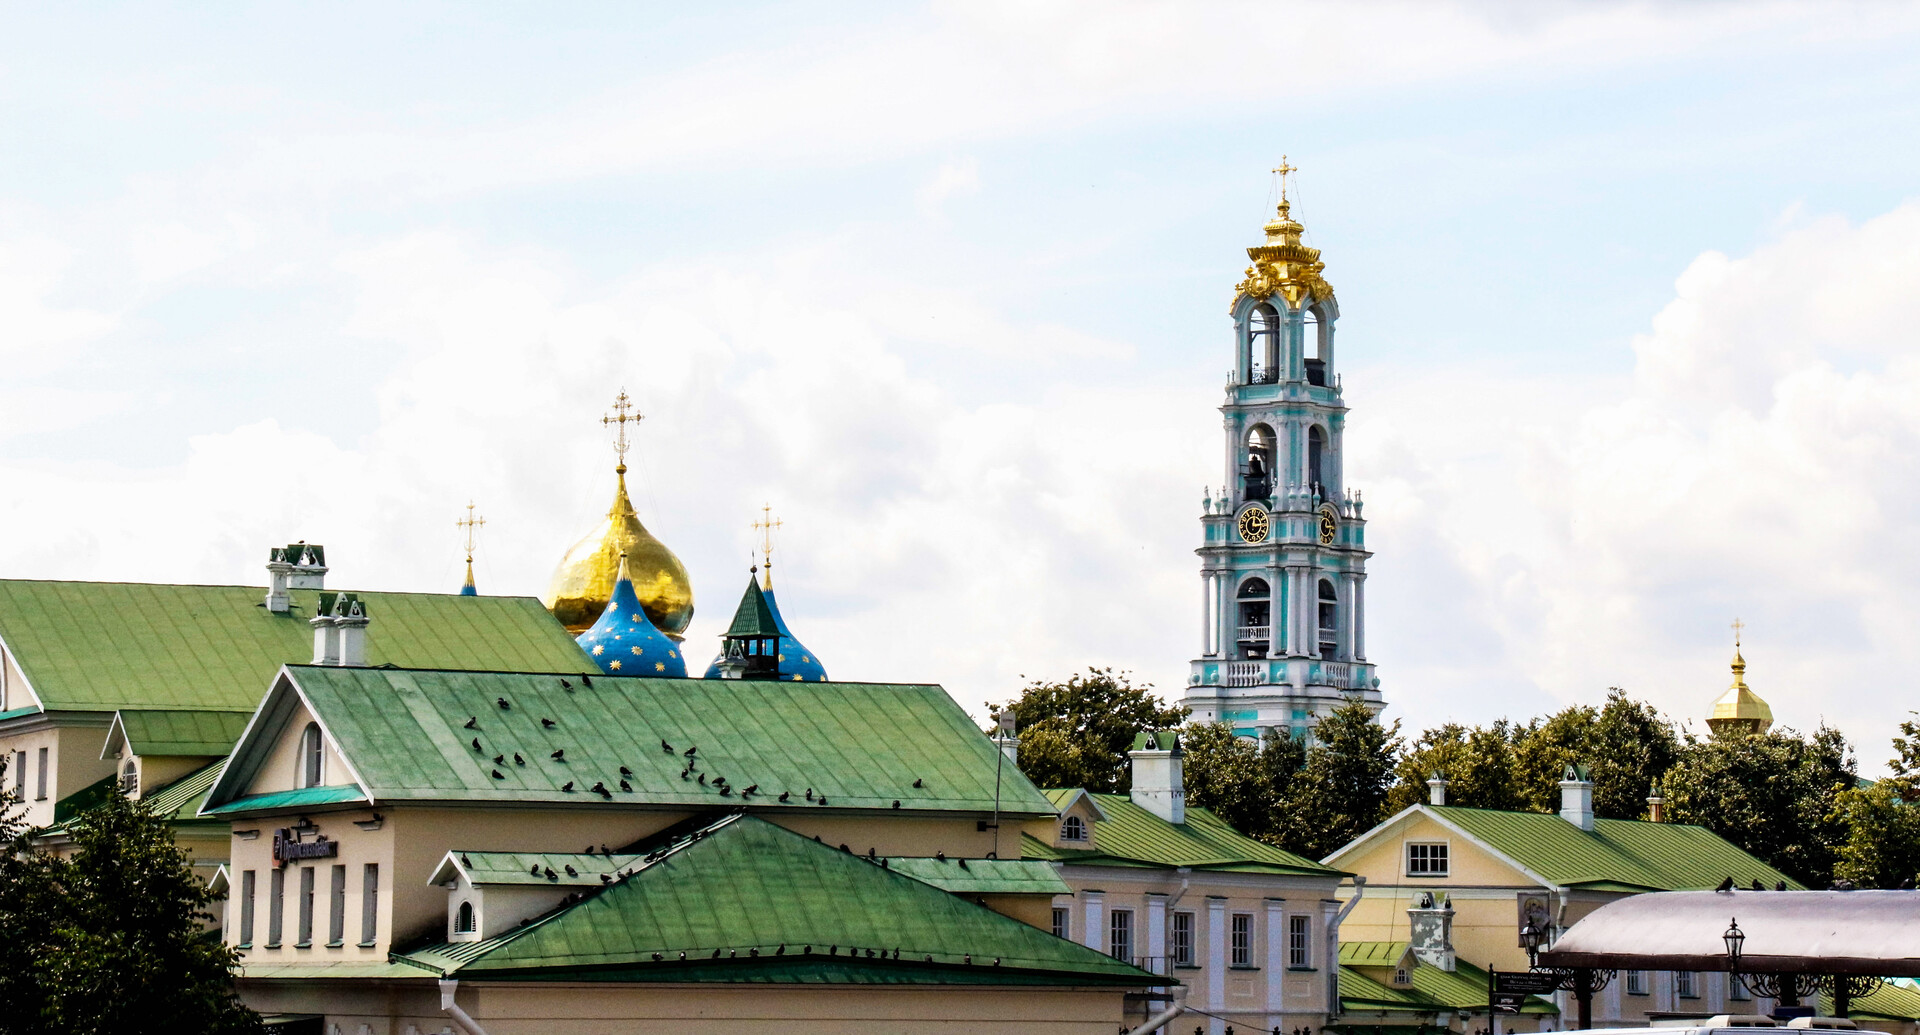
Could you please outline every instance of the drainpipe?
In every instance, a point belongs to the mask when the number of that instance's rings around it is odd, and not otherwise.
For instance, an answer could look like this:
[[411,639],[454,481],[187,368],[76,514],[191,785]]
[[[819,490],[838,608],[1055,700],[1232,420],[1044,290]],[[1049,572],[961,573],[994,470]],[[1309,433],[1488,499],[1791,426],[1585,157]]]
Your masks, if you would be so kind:
[[1166,909],[1171,910],[1189,890],[1191,867],[1180,867],[1176,869],[1176,873],[1181,876],[1181,884],[1178,892],[1171,896],[1166,904]]
[[457,979],[440,979],[439,984],[442,1002],[442,1009],[448,1013],[456,1024],[469,1035],[487,1035],[487,1033],[469,1014],[456,1004],[455,999],[458,983]]
[[1363,875],[1355,875],[1353,879],[1354,885],[1354,895],[1327,923],[1327,932],[1325,954],[1327,973],[1327,1015],[1330,1022],[1339,1012],[1338,984],[1339,970],[1338,955],[1339,933],[1341,924],[1359,903],[1363,895],[1367,877]]
[[1188,990],[1185,985],[1175,986],[1173,993],[1173,1000],[1169,1007],[1161,1013],[1151,1017],[1139,1026],[1126,1033],[1126,1035],[1147,1035],[1169,1023],[1187,1010],[1185,1000]]

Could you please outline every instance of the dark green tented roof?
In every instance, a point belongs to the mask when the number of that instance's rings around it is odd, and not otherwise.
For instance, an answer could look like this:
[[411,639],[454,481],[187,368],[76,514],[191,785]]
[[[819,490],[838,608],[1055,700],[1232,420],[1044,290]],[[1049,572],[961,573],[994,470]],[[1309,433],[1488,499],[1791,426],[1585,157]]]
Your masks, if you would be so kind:
[[[311,661],[313,654],[312,619],[319,591],[294,590],[287,614],[270,613],[263,605],[265,587],[0,580],[0,634],[43,707],[50,710],[191,710],[252,712],[282,664]],[[359,592],[374,617],[366,632],[369,663],[452,669],[547,671],[588,670],[590,663],[563,628],[533,598]]]
[[482,942],[436,944],[397,956],[467,979],[879,983],[953,983],[1154,986],[1174,983],[866,860],[815,842],[753,816],[729,817],[664,851],[636,872],[520,929]]
[[1745,887],[1754,879],[1770,887],[1783,880],[1791,889],[1803,889],[1801,884],[1703,827],[1690,825],[1599,818],[1590,833],[1554,814],[1485,810],[1451,806],[1422,806],[1440,818],[1455,825],[1539,875],[1558,885],[1620,891],[1713,889],[1729,876]]
[[756,579],[750,577],[749,584],[725,637],[763,638],[778,637],[780,633],[777,622]]
[[[1088,794],[1107,818],[1093,822],[1092,850],[1057,848],[1030,836],[1023,838],[1022,856],[1091,865],[1135,865],[1341,876],[1343,872],[1240,834],[1208,810],[1190,806],[1185,809],[1185,824],[1172,824],[1133,802],[1126,794]],[[1049,789],[1044,792],[1057,808],[1066,806],[1080,789]]]
[[[997,750],[940,686],[679,679],[291,666],[286,671],[374,800],[483,801],[493,803],[649,804],[692,808],[847,809],[989,813],[995,808]],[[227,813],[253,806],[251,801],[226,804],[242,790],[272,731],[257,729],[209,800]],[[1052,805],[1017,769],[1004,765],[998,782],[1000,810],[1013,816],[1052,814]],[[260,726],[277,705],[270,697]],[[692,749],[696,771],[685,772]]]

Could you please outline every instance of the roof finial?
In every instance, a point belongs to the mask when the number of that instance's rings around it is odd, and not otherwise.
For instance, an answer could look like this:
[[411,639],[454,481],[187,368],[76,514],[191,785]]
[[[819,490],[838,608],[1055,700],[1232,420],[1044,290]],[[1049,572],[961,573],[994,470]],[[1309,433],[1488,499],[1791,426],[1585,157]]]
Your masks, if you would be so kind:
[[783,521],[771,517],[770,502],[763,505],[763,517],[750,525],[754,530],[762,533],[763,538],[762,551],[763,565],[765,572],[763,579],[763,588],[771,590],[771,557],[773,532],[783,526]]
[[1746,666],[1741,651],[1741,636],[1745,623],[1736,617],[1731,626],[1735,633],[1736,643],[1736,651],[1731,667],[1734,676],[1733,687],[1737,689],[1745,689],[1744,672]]
[[1287,175],[1297,171],[1297,167],[1288,164],[1287,156],[1283,154],[1281,164],[1271,171],[1279,176],[1281,203],[1285,205],[1288,201],[1287,194]]
[[615,429],[614,447],[618,457],[618,472],[624,474],[626,469],[624,458],[630,446],[626,425],[630,422],[637,422],[644,419],[644,415],[634,410],[626,392],[622,389],[612,407],[612,413],[602,417],[602,423]]
[[475,515],[475,503],[471,499],[467,507],[467,516],[456,522],[457,527],[462,527],[465,532],[466,576],[461,595],[476,595],[473,567],[473,561],[475,546],[475,534],[478,528],[486,524],[485,518]]

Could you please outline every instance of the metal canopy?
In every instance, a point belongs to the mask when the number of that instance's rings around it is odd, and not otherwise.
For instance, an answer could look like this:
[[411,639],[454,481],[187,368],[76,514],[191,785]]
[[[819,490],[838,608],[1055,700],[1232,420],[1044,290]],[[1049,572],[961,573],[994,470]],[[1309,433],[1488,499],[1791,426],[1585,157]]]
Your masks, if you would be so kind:
[[1788,973],[1920,977],[1920,891],[1732,891],[1650,892],[1607,903],[1574,925],[1539,959],[1542,966],[1681,971],[1726,970],[1729,962],[1723,935],[1735,920],[1746,936],[1738,966],[1742,973]]

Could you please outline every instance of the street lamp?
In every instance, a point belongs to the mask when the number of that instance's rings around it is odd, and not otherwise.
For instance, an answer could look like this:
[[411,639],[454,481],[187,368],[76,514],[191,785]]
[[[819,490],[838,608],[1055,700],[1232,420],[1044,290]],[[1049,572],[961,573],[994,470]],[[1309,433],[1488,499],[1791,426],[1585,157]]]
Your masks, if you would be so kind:
[[1723,935],[1723,941],[1727,950],[1729,974],[1737,974],[1739,967],[1740,955],[1746,936],[1737,925],[1737,918],[1730,921],[1730,926]]
[[1538,969],[1538,953],[1545,934],[1537,927],[1530,917],[1522,928],[1519,935],[1521,943],[1527,952],[1529,959],[1530,968]]

